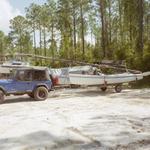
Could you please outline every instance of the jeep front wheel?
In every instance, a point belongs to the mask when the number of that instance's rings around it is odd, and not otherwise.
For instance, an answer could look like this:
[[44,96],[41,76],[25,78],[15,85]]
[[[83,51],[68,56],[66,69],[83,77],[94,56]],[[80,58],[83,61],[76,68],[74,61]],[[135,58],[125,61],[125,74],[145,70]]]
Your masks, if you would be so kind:
[[0,92],[0,104],[4,102],[4,93],[1,89]]
[[42,100],[40,101],[45,100],[46,100],[48,96],[48,90],[44,87],[39,87],[35,90],[34,95],[34,99],[37,100]]

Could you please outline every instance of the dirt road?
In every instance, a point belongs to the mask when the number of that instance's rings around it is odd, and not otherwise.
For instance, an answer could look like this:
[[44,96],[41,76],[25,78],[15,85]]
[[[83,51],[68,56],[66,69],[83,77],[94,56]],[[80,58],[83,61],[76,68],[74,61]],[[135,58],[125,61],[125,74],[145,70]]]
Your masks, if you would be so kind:
[[125,90],[121,93],[118,94],[110,90],[105,93],[96,88],[87,88],[85,89],[64,89],[51,92],[48,100],[38,102],[31,99],[27,96],[15,97],[12,96],[7,98],[4,104],[0,105],[0,150],[51,150],[55,149],[72,150],[127,150],[148,150],[150,147],[150,89],[134,90]]

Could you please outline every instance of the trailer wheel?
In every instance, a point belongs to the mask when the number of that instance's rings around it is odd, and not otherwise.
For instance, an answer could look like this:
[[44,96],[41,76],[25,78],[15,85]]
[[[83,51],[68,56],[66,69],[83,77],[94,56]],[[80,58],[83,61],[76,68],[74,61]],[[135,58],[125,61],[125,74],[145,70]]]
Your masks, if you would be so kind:
[[107,89],[107,87],[101,87],[101,89],[104,93]]
[[4,102],[4,95],[5,95],[3,91],[1,89],[0,92],[0,104]]
[[120,93],[122,90],[122,85],[118,84],[120,85],[116,85],[115,87],[115,91],[118,93]]
[[44,87],[39,87],[35,90],[34,95],[34,99],[38,101],[39,99],[39,101],[46,100],[48,97],[48,90]]

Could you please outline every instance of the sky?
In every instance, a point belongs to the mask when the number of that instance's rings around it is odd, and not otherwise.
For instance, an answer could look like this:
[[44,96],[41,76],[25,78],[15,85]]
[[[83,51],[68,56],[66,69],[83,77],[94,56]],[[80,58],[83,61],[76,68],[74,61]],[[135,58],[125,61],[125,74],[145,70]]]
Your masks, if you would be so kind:
[[46,0],[0,0],[0,30],[1,30],[6,34],[10,31],[9,27],[9,23],[10,19],[11,19],[18,15],[23,15],[24,17],[25,13],[25,7],[27,7],[32,3],[42,4],[46,2]]

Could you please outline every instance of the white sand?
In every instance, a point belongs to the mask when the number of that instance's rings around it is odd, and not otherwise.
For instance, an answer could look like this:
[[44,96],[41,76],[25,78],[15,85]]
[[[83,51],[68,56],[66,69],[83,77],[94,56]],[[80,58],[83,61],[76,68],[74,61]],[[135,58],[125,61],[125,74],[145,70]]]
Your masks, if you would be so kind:
[[120,150],[148,150],[150,147],[150,89],[132,90],[125,90],[118,94],[109,89],[106,93],[101,92],[99,88],[86,88],[84,89],[64,89],[51,92],[48,100],[38,102],[31,99],[26,96],[15,97],[13,96],[6,98],[6,102],[0,106],[0,150],[43,150],[47,149],[49,150],[53,149],[76,150],[105,150],[109,149]]

